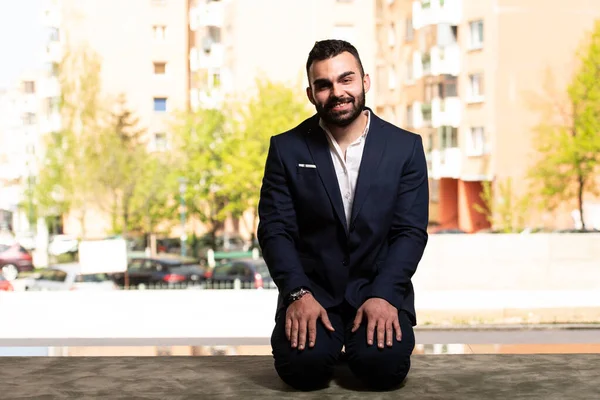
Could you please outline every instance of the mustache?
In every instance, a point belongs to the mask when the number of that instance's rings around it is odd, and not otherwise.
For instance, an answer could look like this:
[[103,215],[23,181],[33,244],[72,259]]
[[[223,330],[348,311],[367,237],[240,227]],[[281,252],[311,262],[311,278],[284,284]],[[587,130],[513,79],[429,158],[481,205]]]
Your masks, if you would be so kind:
[[337,104],[342,103],[340,104],[350,103],[354,102],[354,97],[333,97],[326,103],[325,107],[329,109],[334,107]]

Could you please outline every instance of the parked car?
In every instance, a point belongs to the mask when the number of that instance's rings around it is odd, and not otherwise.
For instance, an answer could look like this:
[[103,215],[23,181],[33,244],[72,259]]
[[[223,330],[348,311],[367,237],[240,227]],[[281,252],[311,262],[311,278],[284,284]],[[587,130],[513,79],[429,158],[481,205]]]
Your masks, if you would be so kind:
[[[129,285],[141,287],[141,285],[152,286],[173,286],[174,284],[189,285],[200,283],[206,280],[207,269],[201,266],[196,259],[168,254],[162,254],[152,257],[136,257],[131,259],[128,265]],[[112,274],[113,279],[120,287],[125,285],[125,273]]]
[[215,266],[212,271],[211,282],[214,284],[225,284],[226,287],[233,287],[237,279],[241,284],[242,288],[249,288],[251,287],[259,289],[268,288],[273,289],[277,287],[270,275],[267,265],[263,259],[240,259]]
[[50,240],[48,247],[48,252],[50,255],[57,256],[64,254],[74,254],[78,252],[79,241],[75,238],[67,235],[54,235]]
[[52,266],[42,271],[37,278],[34,279],[30,285],[25,288],[29,291],[48,291],[71,290],[83,290],[106,291],[119,289],[107,273],[86,273],[81,270],[81,266],[77,263]]
[[[239,253],[243,253],[251,251],[251,243],[240,236],[232,233],[218,234],[214,239],[214,244],[210,234],[200,237],[196,243],[191,243],[192,250],[197,257],[204,263],[208,263],[208,251],[211,249],[217,253],[221,253],[220,259],[226,259],[228,253],[233,254],[238,253],[236,256],[239,257]],[[242,255],[242,257],[246,257],[249,255]]]
[[13,291],[14,289],[10,281],[9,281],[1,275],[0,276],[0,291]]
[[11,244],[0,243],[0,271],[5,278],[10,281],[15,280],[20,272],[28,271],[32,271],[34,268],[32,257],[30,253],[22,246],[15,242]]

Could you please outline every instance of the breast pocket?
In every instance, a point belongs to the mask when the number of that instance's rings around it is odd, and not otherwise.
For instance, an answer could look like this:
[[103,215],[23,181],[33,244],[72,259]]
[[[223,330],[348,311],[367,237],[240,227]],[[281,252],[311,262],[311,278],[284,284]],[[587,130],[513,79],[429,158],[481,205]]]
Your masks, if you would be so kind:
[[316,168],[302,167],[298,166],[296,174],[298,179],[302,181],[313,182],[313,181],[317,181],[319,178],[319,174]]

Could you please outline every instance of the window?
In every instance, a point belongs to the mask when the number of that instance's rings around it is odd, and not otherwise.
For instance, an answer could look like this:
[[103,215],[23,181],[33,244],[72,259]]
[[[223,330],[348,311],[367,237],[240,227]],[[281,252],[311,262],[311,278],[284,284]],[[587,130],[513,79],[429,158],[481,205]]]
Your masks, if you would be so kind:
[[414,80],[414,74],[412,58],[407,62],[406,67],[406,78],[407,82],[412,83]]
[[166,63],[164,62],[154,62],[154,74],[157,75],[165,75],[166,73]]
[[165,25],[154,25],[153,28],[153,35],[155,40],[159,40],[161,41],[166,39],[167,29]]
[[56,112],[58,112],[60,104],[60,97],[50,97],[46,99],[46,113],[50,115]]
[[430,182],[430,201],[433,203],[438,203],[439,201],[439,191],[440,193],[439,186],[439,180],[435,179],[431,179]]
[[393,24],[392,22],[388,30],[388,44],[390,47],[394,47],[396,43],[396,35],[394,22]]
[[162,6],[166,5],[166,0],[151,0],[151,3],[154,5]]
[[218,71],[216,71],[211,74],[211,80],[210,84],[211,88],[219,88],[221,85],[221,73]]
[[396,71],[394,67],[393,66],[388,69],[388,85],[389,89],[393,90],[396,89]]
[[163,151],[167,150],[168,146],[168,143],[167,134],[162,132],[160,133],[155,133],[154,136],[154,149],[157,151]]
[[481,20],[470,22],[470,49],[481,49],[483,46],[483,38],[484,40],[483,31],[483,21]]
[[423,74],[428,76],[431,72],[431,54],[428,52],[422,55],[422,60],[421,58],[422,64]]
[[467,156],[480,156],[486,153],[487,151],[485,132],[483,127],[471,127],[468,133],[467,140]]
[[432,132],[428,134],[427,147],[427,153],[429,153],[433,151],[434,147],[435,136],[433,132]]
[[405,41],[408,42],[412,41],[414,38],[414,30],[412,20],[412,16],[411,18],[407,18],[406,23]]
[[220,27],[210,26],[208,28],[208,33],[207,35],[209,39],[210,44],[217,43],[221,43],[222,39],[222,30]]
[[154,111],[159,112],[166,112],[167,110],[167,98],[159,97],[161,98],[154,98]]
[[457,92],[457,77],[448,75],[449,76],[445,76],[443,83],[440,88],[440,92],[439,94],[441,98],[451,97],[455,97],[458,95]]
[[439,128],[440,145],[440,149],[454,148],[458,148],[458,128],[449,126],[443,126]]
[[33,81],[24,81],[23,84],[23,89],[24,93],[28,94],[32,94],[35,93],[35,82]]
[[28,112],[24,114],[23,115],[23,124],[26,125],[34,125],[36,122],[36,114],[34,113]]
[[467,101],[474,102],[481,101],[484,95],[484,90],[483,73],[477,73],[475,74],[470,74],[469,76],[468,97]]
[[408,105],[406,109],[406,126],[408,127],[412,127],[414,126],[413,115],[413,107],[412,105]]
[[49,28],[48,29],[48,40],[51,42],[58,42],[60,38],[59,31],[59,29],[55,27],[51,27]]

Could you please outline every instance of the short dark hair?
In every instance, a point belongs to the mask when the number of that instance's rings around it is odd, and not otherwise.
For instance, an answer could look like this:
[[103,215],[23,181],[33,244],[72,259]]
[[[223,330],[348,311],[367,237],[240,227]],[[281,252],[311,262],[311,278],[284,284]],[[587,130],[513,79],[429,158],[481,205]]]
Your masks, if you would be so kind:
[[364,69],[357,50],[353,45],[346,41],[334,39],[329,39],[327,40],[317,41],[310,52],[308,58],[306,66],[307,77],[309,74],[309,70],[313,62],[325,60],[336,56],[344,52],[348,52],[354,56],[359,66],[361,76],[364,76]]

